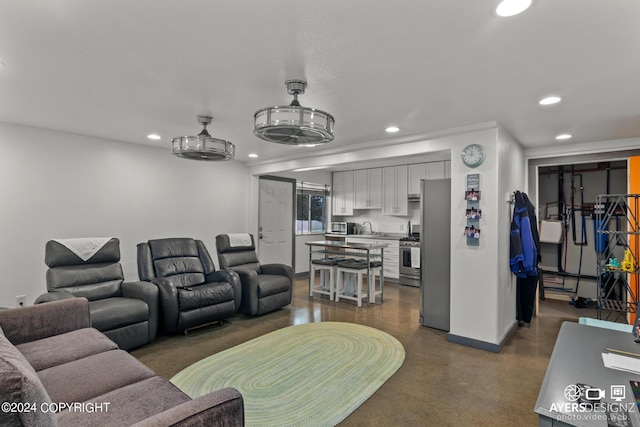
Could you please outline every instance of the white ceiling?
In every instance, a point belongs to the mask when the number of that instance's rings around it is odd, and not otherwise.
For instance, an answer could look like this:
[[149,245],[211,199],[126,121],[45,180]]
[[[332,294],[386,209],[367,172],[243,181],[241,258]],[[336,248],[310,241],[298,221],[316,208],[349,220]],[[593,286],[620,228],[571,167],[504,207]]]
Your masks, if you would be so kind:
[[[526,147],[554,146],[556,134],[567,132],[575,136],[568,144],[640,137],[640,0],[537,0],[527,12],[510,18],[498,18],[493,11],[499,0],[347,0],[304,1],[300,0],[0,0],[0,60],[7,65],[0,73],[0,121],[161,147],[169,153],[171,137],[199,133],[196,114],[213,114],[212,136],[229,140],[236,144],[236,159],[250,163],[320,154],[325,149],[384,140],[392,143],[405,137],[492,121],[500,122]],[[302,105],[328,111],[336,117],[335,140],[325,147],[306,148],[285,146],[261,141],[252,134],[253,114],[259,108],[291,102],[283,82],[296,77],[308,80],[307,92],[299,98]],[[550,93],[563,96],[563,103],[542,108],[537,101]],[[402,130],[393,136],[384,133],[384,127],[394,124]],[[147,141],[147,133],[160,133],[162,141]],[[257,162],[246,157],[252,151],[261,155]]]

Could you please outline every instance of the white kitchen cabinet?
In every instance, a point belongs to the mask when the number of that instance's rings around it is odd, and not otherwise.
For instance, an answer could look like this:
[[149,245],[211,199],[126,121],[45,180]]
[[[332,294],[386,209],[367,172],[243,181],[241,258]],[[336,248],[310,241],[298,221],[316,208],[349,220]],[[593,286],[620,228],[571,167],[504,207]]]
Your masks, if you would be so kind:
[[421,179],[426,179],[427,175],[427,163],[419,163],[417,164],[412,164],[408,165],[408,194],[414,197],[420,195],[420,183]]
[[[368,245],[373,244],[376,242],[371,238],[364,238],[350,237],[346,237],[345,243],[350,244],[359,244]],[[348,257],[349,252],[351,252],[357,254],[356,259],[363,259],[359,257],[364,253],[362,251],[353,249],[345,249],[345,252]]]
[[435,162],[427,163],[426,179],[445,179],[445,162],[443,161],[441,162]]
[[332,201],[332,215],[337,216],[349,216],[353,215],[354,199],[354,171],[333,172]]
[[443,162],[435,162],[414,164],[408,165],[408,195],[415,197],[420,194],[420,181],[423,179],[442,179],[446,177],[446,162],[442,161]]
[[382,168],[374,168],[354,171],[354,182],[355,191],[354,209],[380,209],[382,206]]
[[383,168],[383,202],[382,211],[383,215],[389,215],[406,216],[408,213],[408,165]]
[[397,280],[399,277],[399,240],[385,239],[362,238],[352,237],[346,237],[346,243],[367,244],[384,244],[389,246],[383,249],[383,256],[384,278],[387,279],[393,279]]
[[451,162],[452,161],[448,160],[444,162],[445,164],[445,174],[444,178],[451,178]]
[[384,247],[383,252],[384,263],[383,265],[384,271],[384,275],[385,279],[399,279],[399,240],[392,240],[386,239],[384,240],[376,240],[376,244],[386,244],[389,246],[385,248]]

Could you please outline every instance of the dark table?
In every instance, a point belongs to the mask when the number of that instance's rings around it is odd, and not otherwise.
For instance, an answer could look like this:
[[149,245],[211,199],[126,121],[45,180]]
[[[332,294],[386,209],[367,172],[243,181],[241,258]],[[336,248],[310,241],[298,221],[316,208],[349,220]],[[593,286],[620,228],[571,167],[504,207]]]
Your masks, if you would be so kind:
[[[632,408],[629,416],[634,427],[640,427],[640,418],[630,383],[631,380],[640,381],[640,375],[604,367],[602,354],[608,348],[640,354],[640,344],[636,344],[631,333],[623,332],[565,321],[561,327],[539,394],[534,410],[539,416],[539,426],[607,426],[606,407],[615,401],[612,397],[612,386],[624,386],[624,398],[620,402],[625,408]],[[581,403],[566,397],[568,388],[579,383],[586,384],[603,391],[604,396],[594,410],[581,411],[571,407],[571,403]],[[591,398],[596,396],[598,391],[592,390]]]

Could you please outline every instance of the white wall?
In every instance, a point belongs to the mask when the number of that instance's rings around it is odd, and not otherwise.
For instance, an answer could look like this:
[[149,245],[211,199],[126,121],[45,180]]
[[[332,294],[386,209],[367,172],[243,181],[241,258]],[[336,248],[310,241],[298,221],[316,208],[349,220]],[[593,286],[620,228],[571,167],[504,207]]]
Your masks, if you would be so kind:
[[[489,267],[497,264],[498,222],[496,207],[497,145],[497,130],[494,128],[471,134],[465,134],[452,139],[451,186],[452,190],[451,211],[451,304],[450,333],[454,335],[485,342],[494,343],[497,329],[497,283],[498,279],[495,269]],[[481,235],[478,246],[469,246],[463,232],[466,222],[466,203],[464,196],[467,174],[480,174],[480,184],[481,198],[479,206],[483,213],[480,223]],[[486,160],[479,167],[472,169],[465,166],[457,155],[467,144],[480,143],[486,150]]]
[[[557,143],[541,147],[529,148],[524,150],[525,160],[545,158],[558,159],[558,161],[551,162],[551,164],[567,164],[566,161],[561,159],[562,157],[592,154],[596,154],[618,152],[622,152],[628,150],[637,150],[640,146],[640,138],[629,138],[625,139],[603,141],[575,144],[567,144]],[[527,186],[533,183],[527,182]]]
[[[450,138],[452,152],[451,175],[452,179],[451,280],[451,319],[450,334],[492,344],[500,344],[506,333],[515,322],[515,296],[508,264],[509,238],[509,205],[505,200],[505,193],[515,190],[524,184],[524,171],[521,151],[513,139],[497,125],[495,128]],[[467,174],[479,173],[481,196],[480,206],[483,214],[480,223],[481,234],[479,246],[468,246],[462,232],[466,223],[464,194]],[[469,143],[478,143],[484,146],[488,156],[483,164],[474,169],[466,168],[457,155]]]
[[499,243],[498,260],[496,264],[498,279],[498,293],[496,343],[501,343],[515,323],[516,315],[516,277],[511,273],[509,264],[510,252],[510,224],[513,205],[506,202],[506,193],[512,194],[514,190],[525,191],[525,167],[523,149],[506,129],[499,125],[498,132],[498,201]]
[[221,233],[247,232],[249,228],[249,200],[250,172],[241,162],[198,162],[172,157],[169,150],[0,123],[0,204],[0,306],[15,306],[16,295],[26,295],[30,305],[37,296],[46,291],[44,255],[44,242],[53,238],[92,237],[111,236],[120,238],[123,269],[127,280],[137,280],[136,244],[153,238],[172,237],[191,237],[203,240],[217,265],[214,236]]

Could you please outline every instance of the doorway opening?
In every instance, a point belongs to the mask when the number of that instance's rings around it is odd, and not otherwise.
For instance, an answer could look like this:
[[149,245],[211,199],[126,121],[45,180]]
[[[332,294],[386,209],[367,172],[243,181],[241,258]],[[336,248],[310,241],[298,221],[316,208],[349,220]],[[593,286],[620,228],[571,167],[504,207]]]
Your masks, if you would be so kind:
[[294,267],[294,232],[295,190],[296,181],[292,179],[275,177],[260,177],[259,182],[258,235],[257,241],[258,257],[262,264],[277,263],[285,264]]
[[538,200],[538,218],[540,225],[542,285],[544,286],[544,300],[540,302],[540,313],[564,317],[597,317],[597,302],[599,293],[597,259],[598,234],[596,230],[596,220],[595,207],[599,195],[610,194],[626,194],[628,190],[628,161],[614,160],[546,165],[537,166]]

